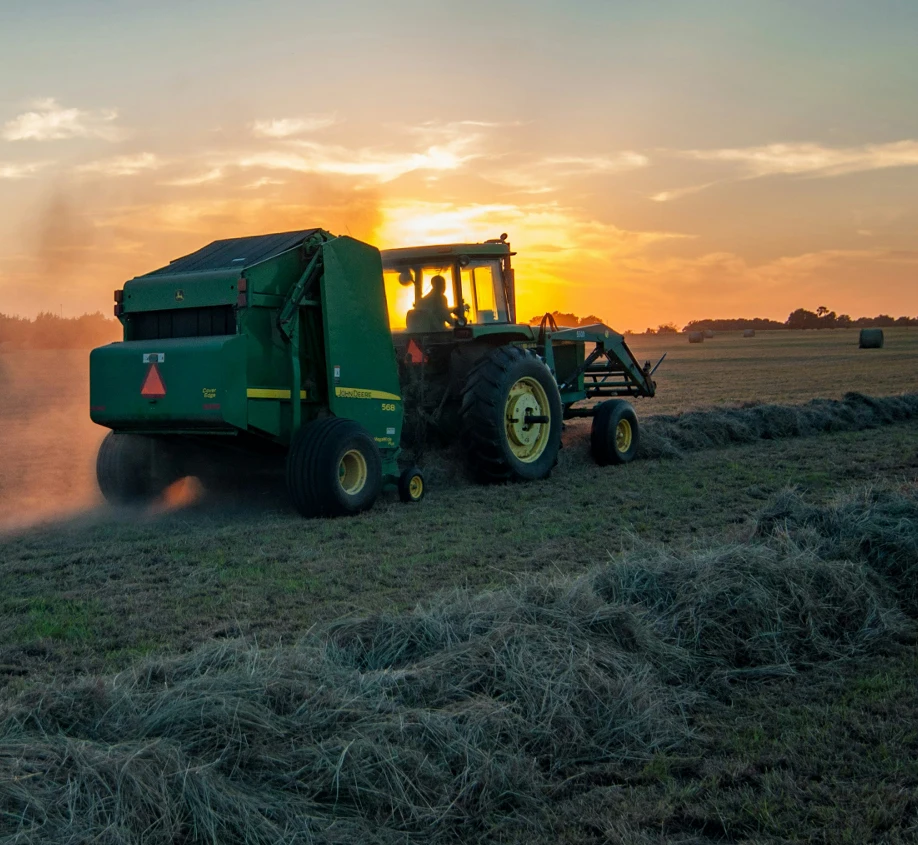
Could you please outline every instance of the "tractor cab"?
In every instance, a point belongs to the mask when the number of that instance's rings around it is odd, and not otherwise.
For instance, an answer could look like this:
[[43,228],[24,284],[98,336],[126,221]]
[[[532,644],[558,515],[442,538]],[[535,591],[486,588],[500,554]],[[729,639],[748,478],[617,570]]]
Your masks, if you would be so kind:
[[474,244],[456,244],[393,249],[381,251],[390,327],[393,332],[406,332],[411,334],[449,332],[465,326],[508,325],[515,323],[514,277],[510,262],[512,253],[504,235],[500,239]]

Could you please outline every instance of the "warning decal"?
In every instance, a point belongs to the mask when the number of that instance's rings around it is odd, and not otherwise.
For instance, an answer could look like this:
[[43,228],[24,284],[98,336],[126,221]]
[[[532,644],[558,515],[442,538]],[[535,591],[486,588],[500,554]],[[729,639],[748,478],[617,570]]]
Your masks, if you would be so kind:
[[159,372],[157,364],[151,363],[148,370],[140,391],[141,395],[147,398],[160,398],[166,396],[166,388],[163,380]]
[[406,356],[409,362],[415,364],[426,363],[428,359],[427,356],[413,338],[409,342]]

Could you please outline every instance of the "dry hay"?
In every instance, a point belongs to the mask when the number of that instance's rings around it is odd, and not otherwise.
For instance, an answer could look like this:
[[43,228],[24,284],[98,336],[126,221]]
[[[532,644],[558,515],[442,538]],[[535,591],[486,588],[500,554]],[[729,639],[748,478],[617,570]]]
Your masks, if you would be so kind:
[[700,331],[690,331],[688,334],[688,342],[693,344],[698,343],[702,343],[705,337],[704,333]]
[[861,561],[881,575],[894,586],[901,606],[909,615],[918,616],[918,490],[888,490],[869,487],[844,496],[829,506],[811,506],[796,491],[788,491],[778,496],[760,516],[757,528],[758,535],[785,537],[798,546],[804,547],[825,558],[841,558]]
[[687,412],[677,415],[658,415],[646,418],[641,425],[639,458],[675,457],[684,452],[728,445],[754,442],[758,440],[808,436],[826,432],[858,431],[918,418],[918,394],[874,398],[855,393],[847,393],[842,400],[815,399],[801,405],[787,406],[752,402],[733,407],[705,409]]
[[[64,688],[49,686],[24,692],[0,712],[0,837],[6,842],[282,843],[289,842],[518,842],[551,828],[551,793],[569,778],[647,758],[689,736],[687,713],[699,696],[726,689],[723,681],[791,673],[804,666],[874,651],[910,629],[886,577],[896,570],[874,565],[876,527],[868,514],[882,513],[883,552],[913,548],[916,497],[890,491],[829,510],[811,509],[791,496],[776,499],[762,518],[760,536],[746,543],[672,553],[643,547],[582,577],[536,581],[477,596],[459,592],[441,597],[409,614],[342,620],[311,631],[298,645],[264,650],[243,642],[225,642],[176,659],[150,661],[129,672]],[[814,534],[795,541],[798,523]],[[812,536],[826,537],[827,557]],[[836,560],[848,548],[855,559]]]
[[[816,399],[801,405],[781,405],[751,402],[730,406],[701,408],[674,415],[653,415],[640,419],[640,440],[637,459],[678,458],[686,452],[766,440],[811,436],[827,432],[859,431],[890,424],[918,419],[918,393],[876,398],[849,392],[842,400]],[[430,485],[454,487],[473,484],[460,444],[456,443],[447,448],[430,446],[415,458]],[[575,420],[567,422],[559,457],[559,468],[568,469],[590,462],[590,420]]]
[[748,328],[743,330],[743,338],[752,338],[756,336],[755,329]]

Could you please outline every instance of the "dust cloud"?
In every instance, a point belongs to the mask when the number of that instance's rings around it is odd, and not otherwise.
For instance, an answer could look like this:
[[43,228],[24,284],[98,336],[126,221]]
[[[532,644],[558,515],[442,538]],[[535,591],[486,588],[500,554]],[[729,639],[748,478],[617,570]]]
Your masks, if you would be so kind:
[[102,501],[95,479],[95,457],[98,446],[107,430],[90,422],[88,409],[89,350],[18,350],[0,353],[0,532],[23,527],[48,519],[72,515],[98,506]]
[[[170,215],[191,210],[157,202],[154,197],[135,197],[102,215],[97,195],[59,184],[24,237],[32,247],[29,272],[22,275],[53,311],[63,298],[71,309],[76,300],[108,304],[111,291],[133,276],[163,265],[170,258],[200,248],[214,239],[318,226],[372,242],[381,220],[379,197],[374,190],[343,189],[327,179],[301,177],[280,184],[267,196],[253,197],[246,185],[222,185],[213,196],[203,195],[195,212],[179,226]],[[64,320],[45,314],[32,322],[7,318],[0,345],[0,532],[96,509],[104,503],[95,481],[95,456],[106,430],[89,421],[89,348],[116,339],[118,325],[107,319],[91,317]],[[185,506],[201,498],[201,491],[190,482],[174,489],[152,509],[154,513]],[[229,201],[227,191],[246,198],[246,202]],[[81,348],[55,349],[51,346],[80,344]],[[105,287],[105,300],[95,294],[96,287]]]
[[43,277],[56,282],[62,286],[67,284],[76,270],[86,264],[86,258],[92,254],[94,231],[91,221],[78,198],[59,188],[50,198],[38,217],[35,233],[36,256],[40,264]]

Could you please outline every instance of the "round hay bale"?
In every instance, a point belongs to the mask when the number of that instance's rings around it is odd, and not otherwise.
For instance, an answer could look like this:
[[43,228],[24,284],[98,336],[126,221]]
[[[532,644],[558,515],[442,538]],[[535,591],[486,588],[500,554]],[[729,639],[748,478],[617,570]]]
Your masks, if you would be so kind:
[[743,330],[743,338],[750,338],[755,337],[755,329],[748,328]]
[[704,330],[703,334],[705,339],[710,339],[714,338],[715,335],[713,330],[709,329],[708,330]]
[[882,329],[878,328],[865,328],[860,330],[859,344],[859,348],[866,349],[884,348],[884,334]]
[[689,343],[702,343],[705,335],[700,331],[690,331],[688,334],[688,339]]

